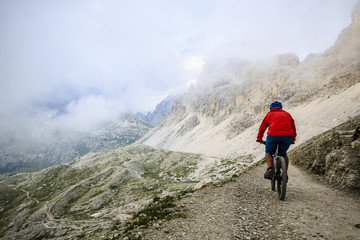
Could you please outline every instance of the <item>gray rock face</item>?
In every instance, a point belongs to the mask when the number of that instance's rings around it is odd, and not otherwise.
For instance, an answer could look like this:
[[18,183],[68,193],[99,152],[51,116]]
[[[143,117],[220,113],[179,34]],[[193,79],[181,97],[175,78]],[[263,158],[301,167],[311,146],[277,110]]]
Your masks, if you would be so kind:
[[185,123],[180,130],[180,134],[183,134],[188,131],[192,129],[197,126],[200,122],[197,116],[194,116],[192,117],[185,122]]
[[279,55],[277,56],[279,63],[279,64],[284,65],[298,65],[299,63],[299,59],[297,55],[295,54],[281,54],[283,55]]
[[158,104],[153,112],[149,112],[145,115],[141,113],[137,113],[136,116],[140,119],[149,123],[153,125],[155,125],[159,124],[164,117],[170,112],[172,105],[174,101],[177,97],[175,96],[169,96],[166,98]]
[[328,182],[338,185],[345,188],[360,190],[360,116],[357,117],[325,133],[315,137],[300,146],[289,153],[289,156],[295,164],[300,165],[311,171],[324,176]]

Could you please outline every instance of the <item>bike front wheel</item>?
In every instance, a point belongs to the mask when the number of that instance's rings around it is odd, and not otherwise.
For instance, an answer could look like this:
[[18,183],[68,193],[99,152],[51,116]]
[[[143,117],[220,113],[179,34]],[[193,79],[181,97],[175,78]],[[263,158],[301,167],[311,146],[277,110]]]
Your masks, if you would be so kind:
[[271,179],[271,189],[274,191],[276,191],[275,186],[276,186],[275,173],[274,175]]
[[282,157],[280,157],[278,163],[279,164],[278,168],[279,174],[277,178],[277,188],[278,196],[280,200],[284,200],[286,195],[287,176],[286,163],[284,158]]

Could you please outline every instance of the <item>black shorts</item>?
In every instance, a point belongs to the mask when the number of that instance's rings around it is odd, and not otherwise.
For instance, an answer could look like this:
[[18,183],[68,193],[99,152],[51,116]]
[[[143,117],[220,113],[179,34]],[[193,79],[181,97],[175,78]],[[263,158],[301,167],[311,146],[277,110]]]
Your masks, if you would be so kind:
[[277,146],[279,143],[278,155],[283,157],[287,156],[287,150],[289,149],[290,145],[293,141],[293,137],[291,136],[277,135],[279,136],[267,136],[266,143],[266,153],[272,154],[273,155],[276,151]]

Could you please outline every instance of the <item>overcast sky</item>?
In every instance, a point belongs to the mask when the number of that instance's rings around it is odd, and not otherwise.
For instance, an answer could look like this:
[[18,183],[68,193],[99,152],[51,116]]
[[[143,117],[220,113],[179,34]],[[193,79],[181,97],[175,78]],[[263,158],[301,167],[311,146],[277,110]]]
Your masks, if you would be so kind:
[[104,119],[116,112],[128,109],[134,111],[152,111],[158,103],[168,95],[186,91],[191,83],[196,81],[204,64],[215,58],[228,56],[242,58],[259,58],[278,53],[295,52],[302,60],[310,53],[321,53],[332,45],[343,28],[351,23],[351,11],[357,0],[182,0],[36,0],[0,0],[0,115],[3,119],[16,117],[19,112],[26,112],[35,109],[65,108],[70,120]]

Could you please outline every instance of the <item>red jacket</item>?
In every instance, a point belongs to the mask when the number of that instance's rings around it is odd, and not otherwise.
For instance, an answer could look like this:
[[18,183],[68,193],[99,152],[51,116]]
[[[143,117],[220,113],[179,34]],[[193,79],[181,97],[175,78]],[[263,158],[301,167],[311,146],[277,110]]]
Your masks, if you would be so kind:
[[267,136],[271,136],[283,135],[288,136],[293,136],[293,141],[295,141],[296,135],[297,137],[295,124],[294,120],[290,114],[279,107],[274,107],[276,108],[271,109],[264,118],[260,126],[257,138],[258,141],[261,141],[263,137],[265,131],[268,126]]

